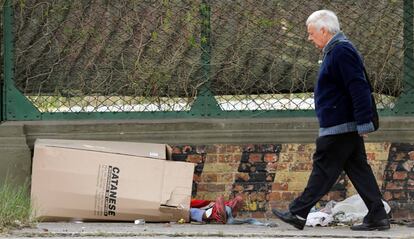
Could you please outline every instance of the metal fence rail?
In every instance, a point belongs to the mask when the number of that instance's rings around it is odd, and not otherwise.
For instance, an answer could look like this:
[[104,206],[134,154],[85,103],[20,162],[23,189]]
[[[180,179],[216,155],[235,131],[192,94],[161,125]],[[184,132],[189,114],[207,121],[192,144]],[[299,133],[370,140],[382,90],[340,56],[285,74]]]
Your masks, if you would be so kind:
[[101,118],[227,117],[264,117],[310,115],[314,107],[312,96],[318,68],[319,52],[308,42],[305,24],[306,19],[313,11],[324,8],[332,10],[338,14],[343,31],[355,44],[364,57],[365,63],[376,93],[378,108],[383,109],[383,114],[407,113],[412,103],[413,81],[413,19],[412,0],[290,1],[220,0],[106,1],[54,0],[48,1],[8,0],[4,4],[2,27],[4,38],[4,55],[5,69],[3,115],[6,120]]

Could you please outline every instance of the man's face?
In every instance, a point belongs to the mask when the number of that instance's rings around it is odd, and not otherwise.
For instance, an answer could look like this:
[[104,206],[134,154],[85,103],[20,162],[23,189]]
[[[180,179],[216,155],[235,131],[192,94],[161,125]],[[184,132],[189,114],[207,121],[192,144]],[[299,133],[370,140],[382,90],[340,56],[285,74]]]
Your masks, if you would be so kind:
[[309,24],[307,28],[308,34],[308,40],[313,42],[316,47],[320,49],[324,49],[323,48],[327,43],[332,36],[330,33],[323,28],[319,29],[319,30],[311,24]]

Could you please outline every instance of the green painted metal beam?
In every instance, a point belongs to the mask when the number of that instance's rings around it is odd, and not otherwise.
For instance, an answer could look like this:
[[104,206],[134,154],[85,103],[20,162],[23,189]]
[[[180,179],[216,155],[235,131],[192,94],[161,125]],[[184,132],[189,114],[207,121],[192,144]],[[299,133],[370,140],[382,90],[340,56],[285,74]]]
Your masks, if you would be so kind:
[[13,52],[14,48],[13,39],[13,6],[11,0],[6,0],[4,4],[3,25],[4,37],[3,35],[4,57],[4,78],[2,90],[2,120],[36,120],[40,119],[40,112],[35,108],[31,102],[29,102],[25,96],[15,88],[14,81],[14,57]]
[[[299,110],[273,111],[267,111],[262,110],[258,111],[221,111],[221,114],[207,115],[204,110],[204,117],[201,117],[199,111],[195,114],[191,111],[149,112],[67,112],[45,113],[39,113],[39,120],[121,120],[123,119],[128,120],[145,119],[143,120],[160,119],[192,119],[209,118],[213,119],[244,118],[273,118],[280,117],[278,118],[295,117],[315,117],[315,112],[312,110]],[[34,120],[28,118],[26,119],[19,119],[22,120]]]
[[5,93],[6,95],[5,120],[41,120],[41,115],[39,110],[16,88],[12,82],[6,82],[6,89]]

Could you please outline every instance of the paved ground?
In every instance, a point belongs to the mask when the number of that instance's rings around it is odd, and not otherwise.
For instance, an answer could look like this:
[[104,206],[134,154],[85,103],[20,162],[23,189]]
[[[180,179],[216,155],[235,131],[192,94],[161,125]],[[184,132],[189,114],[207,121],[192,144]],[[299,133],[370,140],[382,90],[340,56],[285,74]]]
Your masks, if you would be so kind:
[[302,231],[297,230],[290,226],[278,220],[274,220],[277,226],[273,227],[246,225],[216,225],[208,224],[204,225],[190,224],[152,223],[147,223],[143,225],[136,225],[132,223],[39,223],[36,227],[13,231],[10,235],[4,235],[3,237],[15,238],[28,237],[71,238],[81,238],[85,237],[104,238],[169,238],[173,237],[180,238],[208,238],[208,239],[225,237],[230,238],[336,238],[414,238],[414,228],[405,226],[393,225],[391,229],[387,231],[359,232],[351,231],[348,226],[340,227],[307,227]]

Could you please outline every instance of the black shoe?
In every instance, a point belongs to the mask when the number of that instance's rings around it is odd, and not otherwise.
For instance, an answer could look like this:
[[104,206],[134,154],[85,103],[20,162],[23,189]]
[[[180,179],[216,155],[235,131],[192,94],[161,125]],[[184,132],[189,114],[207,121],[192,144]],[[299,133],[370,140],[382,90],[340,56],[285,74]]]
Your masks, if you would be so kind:
[[290,211],[284,212],[274,209],[272,209],[273,214],[274,214],[280,219],[286,223],[290,224],[291,225],[300,230],[304,230],[303,229],[306,223],[306,220],[300,219],[295,215],[289,212]]
[[382,230],[386,230],[390,229],[390,224],[389,219],[384,219],[377,221],[373,222],[369,222],[351,226],[351,230],[359,231],[363,231]]

